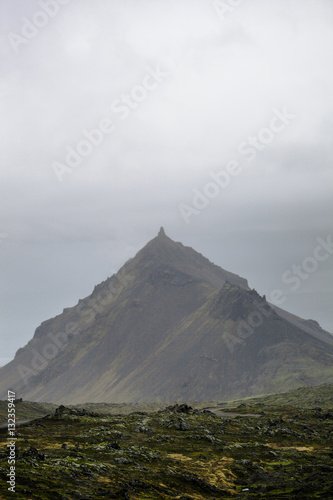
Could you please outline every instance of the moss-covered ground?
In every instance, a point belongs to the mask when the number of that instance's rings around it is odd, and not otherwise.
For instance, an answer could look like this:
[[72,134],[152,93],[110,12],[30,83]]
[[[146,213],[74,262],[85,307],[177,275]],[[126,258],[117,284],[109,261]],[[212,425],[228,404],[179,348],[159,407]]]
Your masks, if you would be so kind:
[[[138,500],[151,499],[261,499],[284,499],[333,498],[333,410],[320,408],[303,409],[292,406],[251,406],[243,403],[241,407],[233,408],[233,412],[243,414],[233,418],[206,410],[192,408],[186,405],[174,405],[158,411],[121,414],[94,413],[89,409],[59,407],[53,415],[42,418],[16,430],[16,483],[15,494],[7,491],[8,455],[6,446],[8,434],[4,430],[0,435],[0,498],[52,500],[93,499],[109,498]],[[253,413],[258,416],[244,416]]]

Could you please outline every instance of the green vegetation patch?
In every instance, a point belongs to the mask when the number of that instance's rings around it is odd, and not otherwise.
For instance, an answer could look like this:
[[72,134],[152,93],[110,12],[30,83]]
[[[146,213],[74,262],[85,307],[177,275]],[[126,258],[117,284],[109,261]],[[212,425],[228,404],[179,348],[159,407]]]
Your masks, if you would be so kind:
[[[101,414],[80,408],[59,407],[54,414],[31,423],[16,430],[16,499],[88,499],[109,498],[138,500],[151,499],[287,498],[331,498],[333,490],[333,410],[301,409],[290,406],[260,407],[260,414],[247,414],[231,418],[179,403],[154,412],[137,411],[127,415]],[[0,498],[13,498],[6,485],[8,469],[7,454],[7,434],[3,431],[0,435]]]

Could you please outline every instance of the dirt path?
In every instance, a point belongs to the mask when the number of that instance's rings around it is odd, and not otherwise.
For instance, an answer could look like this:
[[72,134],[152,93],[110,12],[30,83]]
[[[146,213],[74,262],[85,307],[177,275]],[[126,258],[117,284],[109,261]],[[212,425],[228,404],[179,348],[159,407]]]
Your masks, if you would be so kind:
[[210,411],[213,413],[214,413],[219,416],[227,418],[244,417],[260,417],[263,415],[254,413],[249,414],[241,413],[227,412],[215,407],[204,408]]

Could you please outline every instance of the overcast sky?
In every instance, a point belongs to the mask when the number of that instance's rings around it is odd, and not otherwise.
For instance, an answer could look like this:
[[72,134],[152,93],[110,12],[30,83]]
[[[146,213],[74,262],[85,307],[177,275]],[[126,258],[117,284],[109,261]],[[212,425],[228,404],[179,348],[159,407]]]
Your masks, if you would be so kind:
[[[248,279],[250,285],[263,295],[280,288],[285,299],[282,307],[301,316],[317,320],[323,328],[333,332],[332,250],[328,244],[315,254],[318,243],[332,238],[332,172],[333,4],[332,0],[227,0],[218,2],[203,0],[0,0],[0,100],[1,195],[2,211],[0,230],[1,286],[1,366],[31,339],[37,326],[91,293],[94,286],[115,272],[164,226],[168,236],[196,249],[217,264]],[[294,265],[302,265],[300,280],[296,287]]]

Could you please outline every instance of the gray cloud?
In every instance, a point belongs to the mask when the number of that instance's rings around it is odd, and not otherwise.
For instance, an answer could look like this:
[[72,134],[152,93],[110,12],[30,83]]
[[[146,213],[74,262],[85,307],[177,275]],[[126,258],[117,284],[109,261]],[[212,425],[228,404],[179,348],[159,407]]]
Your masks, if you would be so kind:
[[[9,235],[0,245],[2,272],[2,354],[7,360],[31,338],[37,325],[91,292],[94,285],[114,272],[163,226],[171,237],[195,248],[223,267],[249,278],[250,284],[262,294],[280,286],[282,273],[311,254],[318,238],[333,234],[331,202],[332,170],[332,29],[333,4],[328,0],[287,2],[255,0],[243,3],[221,21],[209,0],[106,1],[70,0],[16,53],[7,35],[21,33],[24,16],[31,21],[46,1],[1,0],[0,50],[1,146],[1,168],[3,212],[0,231]],[[289,295],[283,307],[300,315],[317,319],[323,327],[333,331],[333,322],[330,307],[332,296],[332,258],[328,259],[295,293]],[[222,171],[230,160],[239,160],[243,170],[186,225],[178,206],[192,203],[193,189],[203,190],[212,171]],[[67,147],[75,149],[84,136],[82,131],[96,129],[105,117],[112,121],[116,129],[59,183],[51,164],[65,161]],[[275,109],[287,108],[296,118],[248,163],[239,153],[238,146],[267,127]],[[168,76],[123,119],[110,106],[141,85],[148,70],[159,66]]]

